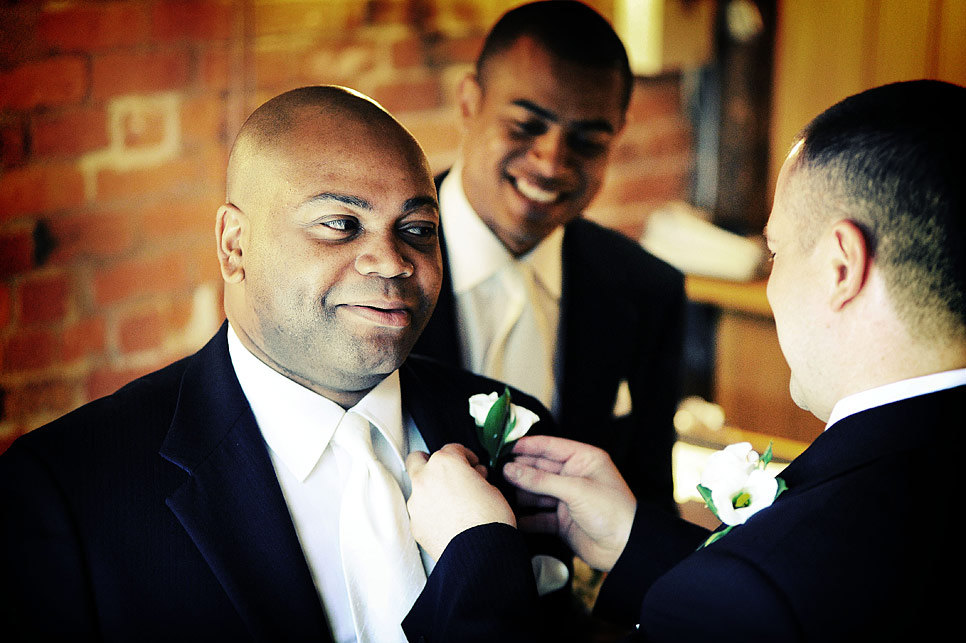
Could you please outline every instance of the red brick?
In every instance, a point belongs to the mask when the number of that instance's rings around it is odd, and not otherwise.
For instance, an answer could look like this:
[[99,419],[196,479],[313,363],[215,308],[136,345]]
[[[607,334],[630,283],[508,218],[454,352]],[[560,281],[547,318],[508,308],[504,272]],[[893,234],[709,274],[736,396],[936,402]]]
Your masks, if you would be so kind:
[[187,283],[184,257],[178,254],[171,253],[161,256],[120,262],[99,272],[94,279],[94,292],[95,304],[99,306],[107,305],[139,296],[155,295],[185,288]]
[[42,114],[35,117],[31,127],[33,149],[38,156],[77,156],[90,151],[107,147],[109,143],[107,128],[107,115],[103,109],[75,108],[52,114]]
[[163,317],[156,310],[145,313],[138,313],[119,322],[118,331],[118,347],[122,354],[154,349],[162,345],[164,334],[165,326]]
[[[154,240],[171,239],[181,237],[197,237],[214,238],[214,227],[215,215],[222,202],[220,198],[200,198],[192,200],[185,198],[165,201],[142,208],[142,231],[149,243]],[[211,244],[212,252],[215,247]]]
[[38,20],[37,31],[40,41],[54,49],[91,52],[116,47],[131,47],[142,41],[146,32],[146,18],[141,3],[115,2],[101,2],[63,7],[48,3]]
[[197,98],[183,100],[181,115],[182,137],[187,146],[203,141],[224,146],[228,145],[226,126],[227,111],[225,103],[220,97],[212,95],[207,95]]
[[10,288],[5,283],[0,283],[0,331],[3,331],[6,327],[12,316],[12,305]]
[[391,45],[391,62],[393,67],[397,69],[402,69],[420,66],[425,63],[426,55],[425,48],[422,39],[416,36],[412,36],[395,42]]
[[27,156],[26,141],[25,133],[26,129],[20,121],[12,121],[0,123],[0,166],[5,167],[11,167],[23,163]]
[[151,17],[152,37],[163,42],[185,39],[193,39],[207,41],[228,39],[232,34],[236,4],[215,0],[183,0],[156,3]]
[[374,93],[373,98],[379,102],[391,113],[396,113],[436,108],[442,105],[442,98],[439,85],[436,77],[427,77],[427,78],[415,81],[406,81],[388,84],[378,88]]
[[68,380],[44,380],[27,383],[11,388],[7,401],[7,409],[11,417],[27,418],[31,416],[43,415],[56,417],[62,415],[73,408],[76,389],[76,383]]
[[20,312],[19,319],[22,324],[31,324],[57,321],[63,319],[69,310],[70,286],[70,280],[63,272],[26,279],[20,286]]
[[59,346],[59,339],[55,333],[45,330],[30,330],[17,333],[8,339],[4,348],[4,354],[3,371],[9,373],[16,373],[49,367],[55,362]]
[[86,96],[90,80],[86,60],[79,56],[65,55],[34,62],[28,62],[10,71],[0,73],[0,109],[28,110],[38,107],[63,106],[77,104]]
[[181,89],[189,83],[189,58],[187,52],[183,50],[146,53],[135,53],[129,52],[105,54],[94,57],[92,71],[92,93],[95,99],[102,100],[124,94],[142,94]]
[[135,111],[127,111],[120,116],[121,139],[125,148],[156,147],[164,140],[167,115],[163,109],[154,107],[143,107]]
[[46,163],[25,166],[11,169],[0,176],[0,224],[4,219],[26,214],[38,214],[80,205],[84,202],[84,184],[83,177],[76,166],[68,163]]
[[3,278],[23,273],[33,268],[34,264],[34,243],[31,231],[21,230],[14,230],[0,233],[0,278]]
[[98,199],[105,202],[116,199],[134,199],[140,201],[151,195],[172,195],[189,191],[203,181],[205,169],[197,159],[179,158],[156,167],[132,170],[123,172],[110,169],[99,172],[97,178]]
[[36,38],[37,29],[38,9],[34,3],[8,3],[0,4],[0,68],[11,68],[40,55],[40,48]]
[[111,394],[129,382],[137,378],[160,368],[165,363],[160,363],[153,366],[143,366],[135,368],[104,368],[96,370],[89,376],[86,385],[88,399],[96,399]]
[[103,318],[95,317],[82,320],[66,328],[63,333],[62,362],[67,363],[105,352],[106,347],[106,326]]
[[[204,90],[222,92],[227,91],[231,88],[233,80],[243,80],[243,78],[234,78],[235,73],[233,53],[230,48],[222,46],[208,46],[199,53],[199,79]],[[240,75],[247,73],[245,68],[239,67],[238,71]],[[239,63],[244,62],[239,59]]]
[[81,257],[106,258],[119,256],[131,248],[134,242],[136,221],[127,213],[96,213],[84,212],[55,218],[50,221],[50,228],[55,241],[55,247],[48,261],[55,265],[64,265],[72,262]]
[[681,114],[681,99],[678,85],[675,79],[648,79],[642,81],[638,81],[634,89],[628,109],[628,122],[638,121],[643,122],[664,116]]

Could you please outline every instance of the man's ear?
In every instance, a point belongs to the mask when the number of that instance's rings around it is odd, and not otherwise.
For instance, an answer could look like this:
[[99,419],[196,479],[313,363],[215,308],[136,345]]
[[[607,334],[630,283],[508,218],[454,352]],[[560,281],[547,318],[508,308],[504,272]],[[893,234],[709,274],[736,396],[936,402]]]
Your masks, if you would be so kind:
[[830,296],[830,303],[834,311],[840,311],[859,294],[867,283],[871,259],[865,235],[861,229],[855,222],[848,220],[840,220],[832,225],[830,230],[832,243],[831,252],[831,261],[833,272]]
[[482,89],[479,83],[478,76],[474,73],[470,72],[465,75],[460,82],[458,88],[458,100],[461,116],[465,124],[468,119],[474,118],[480,111],[482,104]]
[[227,283],[238,283],[244,280],[243,255],[243,249],[247,244],[249,219],[242,211],[232,204],[224,204],[217,211],[215,231],[218,258],[223,279]]

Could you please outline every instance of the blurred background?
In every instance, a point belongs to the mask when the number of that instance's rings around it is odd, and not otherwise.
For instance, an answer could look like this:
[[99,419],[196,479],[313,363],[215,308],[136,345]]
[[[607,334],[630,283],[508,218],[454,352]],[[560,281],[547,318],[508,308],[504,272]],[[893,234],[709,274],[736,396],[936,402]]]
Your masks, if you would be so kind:
[[[456,81],[470,68],[486,31],[504,10],[521,3],[511,0],[65,0],[0,2],[0,452],[17,436],[201,347],[223,320],[220,276],[214,254],[214,215],[223,198],[224,169],[231,141],[247,114],[265,100],[295,86],[329,83],[350,86],[374,97],[402,121],[423,145],[434,171],[445,170],[455,157],[460,133],[454,102]],[[657,221],[682,213],[730,234],[719,243],[700,227],[667,257],[690,272],[686,394],[679,430],[706,441],[705,428],[778,441],[777,454],[790,456],[822,426],[787,400],[787,372],[776,342],[757,258],[736,270],[727,264],[745,239],[755,240],[766,220],[777,170],[795,132],[822,109],[852,93],[890,81],[926,77],[966,84],[966,0],[588,0],[613,22],[627,45],[637,77],[627,126],[616,148],[605,186],[587,216],[642,242]],[[721,247],[722,265],[689,267],[687,260],[704,241]]]

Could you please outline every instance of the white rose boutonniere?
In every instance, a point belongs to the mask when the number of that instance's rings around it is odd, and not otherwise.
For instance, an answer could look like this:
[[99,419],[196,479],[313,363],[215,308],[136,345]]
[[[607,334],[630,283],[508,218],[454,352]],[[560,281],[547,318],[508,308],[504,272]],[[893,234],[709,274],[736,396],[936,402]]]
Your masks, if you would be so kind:
[[524,435],[539,418],[534,412],[511,403],[510,390],[506,389],[501,396],[495,392],[488,394],[479,394],[469,397],[469,412],[476,422],[479,438],[490,457],[489,466],[492,470],[500,458],[512,443]]
[[782,479],[766,472],[765,468],[772,458],[772,447],[771,442],[763,455],[759,456],[748,442],[731,445],[709,457],[697,489],[708,507],[727,527],[711,535],[700,547],[707,546],[729,532],[732,528],[745,522],[757,512],[770,506],[787,487]]

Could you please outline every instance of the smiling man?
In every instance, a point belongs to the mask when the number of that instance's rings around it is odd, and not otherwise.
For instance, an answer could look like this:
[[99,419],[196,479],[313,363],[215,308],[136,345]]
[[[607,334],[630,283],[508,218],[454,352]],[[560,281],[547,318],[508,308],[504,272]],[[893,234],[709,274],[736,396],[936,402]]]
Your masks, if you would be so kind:
[[[885,85],[850,96],[808,123],[782,165],[766,230],[774,265],[766,287],[781,347],[790,368],[792,398],[826,423],[826,430],[779,474],[788,487],[743,523],[709,541],[710,532],[635,498],[603,450],[550,436],[525,436],[514,445],[515,460],[503,468],[508,481],[538,498],[545,513],[520,520],[520,527],[561,534],[587,563],[607,574],[594,609],[598,616],[627,626],[630,640],[653,643],[915,641],[942,641],[959,625],[964,559],[957,508],[966,396],[966,132],[959,124],[966,111],[966,87],[925,79]],[[527,642],[541,639],[541,624],[533,619],[526,598],[534,594],[525,550],[498,492],[452,448],[409,456],[411,525],[418,540],[439,561],[405,625],[429,641],[476,641]],[[749,485],[728,498],[737,509],[756,491]]]
[[554,1],[527,4],[505,13],[487,36],[475,69],[458,86],[464,139],[456,166],[437,179],[442,217],[444,267],[442,291],[436,311],[414,351],[511,383],[541,400],[556,416],[562,435],[607,449],[637,494],[673,509],[670,455],[674,440],[672,420],[679,394],[679,368],[683,331],[684,292],[682,275],[621,235],[581,218],[602,186],[613,147],[623,127],[634,81],[623,44],[604,18],[580,2]]
[[[282,94],[255,110],[239,132],[227,166],[227,198],[216,214],[217,254],[225,284],[227,322],[200,352],[140,379],[18,439],[0,459],[0,608],[10,640],[59,638],[132,640],[403,641],[401,622],[432,568],[411,537],[405,503],[410,488],[403,461],[412,450],[434,450],[456,441],[485,458],[467,402],[471,395],[503,390],[503,385],[467,372],[407,356],[433,310],[442,279],[436,193],[424,154],[410,134],[376,103],[348,89],[311,86]],[[553,420],[537,401],[514,390],[515,402],[541,414],[539,428],[553,429]]]

